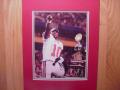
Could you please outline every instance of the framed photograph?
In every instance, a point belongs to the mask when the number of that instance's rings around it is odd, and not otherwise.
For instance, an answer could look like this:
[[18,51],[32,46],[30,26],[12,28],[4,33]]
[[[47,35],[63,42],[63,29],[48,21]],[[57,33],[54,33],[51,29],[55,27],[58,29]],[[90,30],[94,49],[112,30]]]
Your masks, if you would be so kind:
[[32,60],[33,76],[33,80],[87,80],[88,78],[88,50],[89,38],[88,40],[89,34],[89,12],[87,11],[33,11],[32,14],[32,21],[33,41],[33,49],[32,54],[33,52]]
[[98,57],[98,53],[99,31],[99,0],[58,0],[53,0],[55,1],[47,0],[22,0],[22,13],[23,45],[23,58],[24,90],[58,90],[56,89],[63,90],[72,90],[76,89],[83,90],[96,90],[97,84],[97,77]]

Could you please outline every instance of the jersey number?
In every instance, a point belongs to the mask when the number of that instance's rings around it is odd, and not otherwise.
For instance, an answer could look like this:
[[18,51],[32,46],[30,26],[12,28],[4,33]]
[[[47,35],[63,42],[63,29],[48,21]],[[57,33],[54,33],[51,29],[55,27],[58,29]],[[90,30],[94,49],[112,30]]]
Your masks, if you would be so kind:
[[54,51],[50,54],[55,57],[59,57],[61,50],[61,48],[56,46],[56,44],[54,44],[53,50]]

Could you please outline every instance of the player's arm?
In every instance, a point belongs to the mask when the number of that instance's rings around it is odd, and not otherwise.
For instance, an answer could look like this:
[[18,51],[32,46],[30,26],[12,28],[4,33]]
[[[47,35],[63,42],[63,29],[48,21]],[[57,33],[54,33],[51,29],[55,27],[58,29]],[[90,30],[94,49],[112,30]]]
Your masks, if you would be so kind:
[[49,15],[47,17],[46,28],[45,29],[44,38],[47,39],[49,37],[50,33],[50,26],[52,22],[52,17],[53,16]]
[[53,64],[54,67],[56,63],[60,60],[65,60],[63,59],[64,55],[62,54],[61,53],[60,57],[56,58],[54,63]]
[[60,59],[60,57],[59,57],[57,59],[56,57],[54,64],[53,62],[53,67]]

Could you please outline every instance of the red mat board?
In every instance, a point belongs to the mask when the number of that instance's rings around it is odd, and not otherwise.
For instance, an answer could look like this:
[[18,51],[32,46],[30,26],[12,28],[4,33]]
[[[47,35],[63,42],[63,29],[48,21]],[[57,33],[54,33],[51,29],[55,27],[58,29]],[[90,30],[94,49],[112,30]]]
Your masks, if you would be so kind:
[[[22,13],[23,39],[23,52],[24,78],[24,90],[77,90],[75,89],[82,90],[96,90],[97,82],[97,76],[98,58],[98,51],[99,33],[99,0],[22,0]],[[46,16],[47,11],[49,13],[57,12],[56,13],[60,12],[68,13],[66,14],[71,13],[74,15],[76,15],[76,13],[79,13],[79,15],[86,13],[87,17],[87,21],[86,23],[88,28],[87,31],[87,44],[86,42],[87,53],[86,58],[88,58],[86,65],[87,67],[86,72],[86,76],[81,79],[68,79],[64,78],[60,79],[38,79],[34,79],[34,77],[33,72],[34,74],[33,61],[34,57],[33,52],[36,52],[32,49],[35,48],[34,45],[33,41],[35,38],[33,37],[34,31],[34,26],[38,23],[34,23],[35,12],[42,14],[44,12]],[[66,42],[65,45],[67,46]],[[74,75],[73,78],[75,77]]]

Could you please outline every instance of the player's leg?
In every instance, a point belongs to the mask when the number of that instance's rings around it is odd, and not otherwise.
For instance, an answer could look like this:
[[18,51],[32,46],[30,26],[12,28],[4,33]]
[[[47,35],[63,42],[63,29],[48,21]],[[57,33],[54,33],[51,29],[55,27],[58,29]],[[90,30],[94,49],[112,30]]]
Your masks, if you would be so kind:
[[46,61],[46,77],[47,79],[51,78],[52,71],[53,69],[53,64],[52,66],[53,62],[51,61]]
[[46,61],[42,61],[42,77],[45,78],[46,76]]

